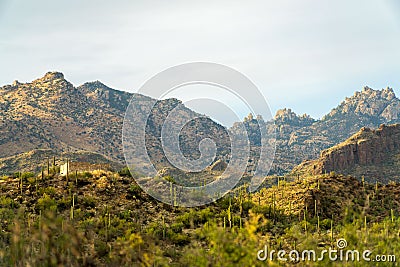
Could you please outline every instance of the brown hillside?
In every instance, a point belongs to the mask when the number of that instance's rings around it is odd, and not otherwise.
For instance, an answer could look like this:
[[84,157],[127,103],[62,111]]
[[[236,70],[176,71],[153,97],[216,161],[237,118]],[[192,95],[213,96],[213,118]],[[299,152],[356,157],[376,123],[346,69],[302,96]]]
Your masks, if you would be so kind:
[[[112,89],[98,81],[86,83],[80,86],[76,87],[66,80],[63,74],[58,72],[49,72],[43,77],[27,83],[15,82],[11,85],[0,87],[0,157],[7,161],[7,165],[0,165],[0,175],[12,171],[35,171],[37,167],[31,168],[27,165],[15,165],[19,160],[8,160],[8,158],[35,150],[42,149],[50,149],[55,156],[68,152],[87,151],[102,155],[106,160],[124,164],[124,157],[122,147],[122,127],[126,109],[133,94]],[[215,140],[217,144],[218,154],[228,153],[230,149],[228,135],[224,127],[204,117],[185,126],[182,132],[180,145],[185,156],[197,158],[199,152],[198,147],[199,141],[206,137]],[[163,122],[168,115],[181,101],[174,99],[159,100],[153,109],[149,121],[150,126],[146,134],[147,146],[149,150],[150,157],[155,165],[168,166],[168,162],[161,150],[160,135]],[[187,108],[183,107],[183,116],[196,113]],[[151,100],[148,96],[134,95],[144,102]]]
[[363,176],[368,180],[374,182],[375,180],[387,183],[391,180],[396,181],[400,180],[400,124],[395,124],[389,126],[381,125],[379,129],[373,130],[364,127],[360,131],[344,142],[325,150],[321,152],[320,158],[316,160],[304,162],[293,170],[293,174],[321,174],[333,171],[340,173],[353,175],[359,178]]

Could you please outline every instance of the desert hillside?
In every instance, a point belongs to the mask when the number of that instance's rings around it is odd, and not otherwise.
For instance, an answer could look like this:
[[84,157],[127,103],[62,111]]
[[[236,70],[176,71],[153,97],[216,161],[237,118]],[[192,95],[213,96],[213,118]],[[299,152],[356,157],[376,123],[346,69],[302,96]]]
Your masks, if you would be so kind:
[[374,130],[364,127],[361,130],[345,141],[328,149],[322,151],[318,159],[304,162],[293,170],[293,174],[311,174],[313,175],[327,173],[333,171],[337,173],[349,174],[360,179],[363,178],[371,182],[377,181],[387,183],[391,181],[399,181],[400,177],[400,124],[392,125],[381,125],[378,129]]
[[[116,173],[104,171],[81,172],[67,177],[45,172],[38,175],[31,173],[17,173],[13,176],[0,177],[0,266],[39,266],[43,265],[52,266],[64,265],[81,266],[132,266],[132,262],[140,266],[265,266],[266,262],[257,260],[257,251],[267,245],[272,249],[299,250],[314,249],[318,252],[336,246],[337,239],[346,238],[349,249],[373,249],[373,253],[387,255],[399,251],[398,238],[400,223],[399,195],[400,186],[397,182],[387,185],[363,183],[351,177],[331,174],[314,176],[289,182],[281,177],[270,177],[269,181],[272,186],[255,193],[247,193],[244,187],[239,187],[215,203],[195,208],[183,208],[161,203],[144,193],[126,170]],[[343,262],[329,262],[326,257],[323,262],[308,262],[308,266],[320,266],[328,264],[332,266],[342,266]],[[363,266],[364,262],[354,262],[355,266]],[[295,262],[288,262],[286,266],[291,266]]]

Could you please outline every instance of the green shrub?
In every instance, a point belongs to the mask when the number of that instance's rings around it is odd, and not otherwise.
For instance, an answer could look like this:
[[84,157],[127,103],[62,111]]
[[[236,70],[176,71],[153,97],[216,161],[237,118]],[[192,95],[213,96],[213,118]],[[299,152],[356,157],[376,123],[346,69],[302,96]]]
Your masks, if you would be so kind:
[[44,195],[44,194],[48,195],[52,197],[55,197],[56,195],[56,191],[54,187],[50,186],[45,188],[40,188],[39,191],[40,195]]
[[167,236],[168,238],[173,244],[181,246],[190,243],[190,237],[187,235],[180,233],[176,233],[171,229],[170,228],[167,232]]
[[37,203],[36,208],[42,211],[48,210],[55,211],[57,208],[57,204],[56,200],[55,200],[45,193],[44,193],[42,197],[38,199]]
[[12,199],[8,197],[4,196],[0,196],[0,208],[3,208],[14,209],[19,207],[19,203],[16,202]]
[[94,245],[97,256],[101,258],[107,255],[109,251],[109,246],[108,248],[107,243],[101,240],[96,239],[94,243]]
[[142,190],[139,185],[135,184],[132,184],[129,189],[128,192],[133,195],[138,196],[141,194]]
[[167,176],[163,177],[165,180],[173,184],[176,184],[176,182],[174,178],[170,176]]
[[184,227],[184,224],[181,222],[177,222],[179,223],[174,223],[170,226],[171,230],[175,233],[181,233]]
[[22,178],[22,179],[26,180],[27,179],[35,176],[36,175],[32,172],[24,172],[24,174],[23,172],[21,176]]
[[87,208],[95,208],[96,204],[96,201],[94,197],[90,196],[85,196],[81,201],[82,205]]
[[153,222],[149,224],[149,225],[146,229],[146,233],[155,237],[159,239],[163,238],[163,236],[164,228],[162,224],[158,222]]
[[122,176],[128,177],[132,177],[131,173],[128,167],[125,167],[119,171],[118,172],[119,175]]
[[82,178],[92,178],[93,176],[94,175],[90,172],[85,171],[85,173],[84,171],[81,175]]
[[69,209],[71,207],[72,199],[70,197],[64,198],[63,196],[63,198],[57,201],[57,207],[59,211],[61,211]]
[[250,209],[252,209],[254,207],[254,203],[251,201],[244,201],[242,204],[243,211],[244,215],[247,215]]

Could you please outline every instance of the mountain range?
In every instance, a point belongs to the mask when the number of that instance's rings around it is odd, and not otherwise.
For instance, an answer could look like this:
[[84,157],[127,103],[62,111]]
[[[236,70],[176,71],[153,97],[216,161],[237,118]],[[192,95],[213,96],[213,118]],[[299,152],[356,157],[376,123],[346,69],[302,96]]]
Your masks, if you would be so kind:
[[358,131],[363,127],[373,128],[377,128],[382,124],[391,124],[400,122],[400,100],[396,97],[392,88],[387,88],[380,90],[374,90],[366,86],[359,92],[355,92],[353,96],[344,98],[346,99],[332,110],[320,120],[314,120],[306,115],[298,116],[289,109],[279,110],[275,117],[275,124],[277,128],[277,142],[276,163],[282,162],[283,165],[277,164],[277,168],[282,166],[284,172],[288,171],[303,161],[317,158],[321,151],[344,141]]
[[[22,169],[36,171],[44,161],[39,157],[26,156],[40,153],[40,150],[47,149],[46,156],[69,157],[74,158],[74,154],[85,154],[86,161],[99,161],[99,155],[105,160],[122,166],[124,162],[122,146],[122,126],[125,112],[130,100],[134,94],[113,89],[98,81],[85,83],[76,87],[66,80],[63,74],[58,72],[48,72],[43,77],[27,83],[14,82],[13,84],[0,87],[0,174]],[[255,119],[252,115],[243,121],[249,136],[252,153],[248,168],[250,172],[256,162],[260,145],[260,135],[258,123],[265,123],[270,131],[276,131],[276,154],[271,174],[281,175],[289,172],[302,161],[318,158],[321,151],[344,141],[364,127],[376,128],[383,124],[400,123],[400,101],[391,88],[376,90],[366,87],[346,99],[321,119],[314,119],[307,115],[297,115],[290,109],[279,109],[274,118],[274,128],[271,121],[265,122],[258,115]],[[228,130],[234,131],[236,126],[228,129],[204,116],[184,126],[180,140],[180,146],[184,155],[194,159],[199,157],[198,143],[204,138],[211,138],[217,143],[217,159],[226,159],[230,152]],[[160,168],[171,167],[162,150],[160,138],[162,123],[172,109],[183,102],[176,99],[159,100],[151,113],[146,135],[150,159]],[[189,115],[197,113],[185,107],[183,112]],[[135,94],[140,100],[147,101],[149,97]],[[28,164],[20,158],[28,158],[32,164]],[[96,156],[90,157],[91,152]],[[32,166],[38,166],[34,170]]]
[[[37,171],[44,159],[30,156],[41,154],[39,150],[49,149],[53,152],[46,156],[65,157],[63,153],[74,153],[71,160],[77,160],[73,156],[84,153],[88,162],[99,161],[98,154],[102,155],[105,160],[124,165],[124,159],[122,145],[122,131],[123,121],[126,109],[133,94],[112,89],[98,81],[86,83],[80,86],[75,87],[65,79],[63,74],[58,72],[48,72],[44,76],[29,83],[20,83],[16,80],[12,85],[0,86],[0,173],[10,172],[14,170]],[[196,157],[199,153],[197,144],[202,139],[208,137],[214,133],[218,151],[217,155],[229,152],[228,142],[228,137],[224,127],[207,118],[202,117],[182,129],[181,147],[184,155]],[[168,99],[157,102],[150,116],[146,133],[147,147],[151,159],[159,167],[167,167],[168,163],[162,151],[160,138],[162,124],[167,116],[181,101],[174,99]],[[135,95],[139,100],[145,102],[151,98],[141,95]],[[188,115],[194,112],[184,107],[182,112]],[[26,160],[16,160],[22,158],[29,159],[32,164],[26,164]],[[193,134],[193,129],[197,129],[197,134]],[[37,166],[34,169],[25,166]],[[11,162],[19,163],[14,166]],[[91,152],[94,156],[90,157]]]

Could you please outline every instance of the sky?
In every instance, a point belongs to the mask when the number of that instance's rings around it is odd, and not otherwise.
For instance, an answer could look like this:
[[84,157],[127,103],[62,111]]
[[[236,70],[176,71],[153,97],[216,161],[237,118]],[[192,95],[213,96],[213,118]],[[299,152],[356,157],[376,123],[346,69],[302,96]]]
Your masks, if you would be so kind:
[[[223,64],[235,69],[246,75],[260,90],[269,103],[272,113],[278,109],[287,107],[299,114],[307,113],[316,118],[320,118],[343,100],[366,85],[375,89],[390,87],[400,96],[400,5],[398,0],[366,0],[238,1],[128,1],[34,0],[0,0],[0,85],[11,84],[13,80],[28,82],[43,76],[48,71],[61,71],[69,81],[76,85],[89,81],[99,80],[112,88],[136,92],[145,81],[164,69],[183,63],[201,61]],[[231,98],[228,102],[238,107],[241,117],[247,114]]]

